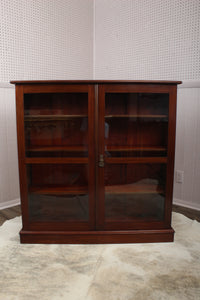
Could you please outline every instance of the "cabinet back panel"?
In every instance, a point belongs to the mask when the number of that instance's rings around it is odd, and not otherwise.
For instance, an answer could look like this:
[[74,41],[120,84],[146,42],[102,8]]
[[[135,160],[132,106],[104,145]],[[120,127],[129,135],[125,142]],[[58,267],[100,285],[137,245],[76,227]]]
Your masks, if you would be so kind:
[[106,93],[105,104],[105,115],[114,115],[127,114],[131,115],[138,114],[144,114],[149,115],[153,114],[162,115],[168,115],[168,104],[169,98],[168,94],[164,94],[142,93]]
[[39,94],[37,93],[35,94],[24,94],[24,105],[25,115],[41,115],[50,114],[54,115],[59,114],[71,115],[78,114],[88,114],[88,108],[87,104],[88,100],[88,93],[60,93],[56,94],[52,93],[43,93]]
[[36,157],[45,156],[49,157],[59,156],[63,157],[66,156],[88,156],[88,93],[61,93],[57,94],[43,93],[39,94],[35,94],[24,94],[24,101],[25,137],[26,153],[27,157]]
[[56,165],[46,164],[33,164],[31,165],[27,165],[27,173],[29,180],[29,186],[32,187],[61,187],[84,186],[88,186],[88,166],[83,164],[83,165],[65,165],[60,164]]

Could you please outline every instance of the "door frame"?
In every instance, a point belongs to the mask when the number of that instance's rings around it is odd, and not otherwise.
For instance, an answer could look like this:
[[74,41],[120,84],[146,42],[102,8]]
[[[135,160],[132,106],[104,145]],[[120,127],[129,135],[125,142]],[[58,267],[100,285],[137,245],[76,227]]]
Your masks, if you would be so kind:
[[[97,183],[96,188],[96,230],[120,230],[155,229],[160,229],[171,228],[171,213],[172,205],[173,187],[174,165],[175,143],[176,113],[176,95],[177,87],[173,84],[168,85],[148,83],[142,84],[135,84],[98,84],[98,103],[95,104],[98,106],[98,116],[95,117],[98,119],[98,141],[96,155],[97,155],[96,170]],[[169,94],[169,102],[168,125],[168,143],[167,147],[166,180],[166,188],[164,212],[164,219],[161,221],[146,221],[112,222],[105,222],[105,196],[104,173],[104,167],[99,167],[98,164],[100,155],[103,155],[105,162],[105,155],[104,151],[105,147],[104,134],[105,130],[104,126],[105,106],[105,93],[165,93]]]
[[[40,230],[38,231],[47,230],[61,230],[65,231],[74,230],[80,231],[87,230],[95,230],[95,113],[95,90],[93,84],[70,84],[62,83],[57,84],[39,83],[33,85],[31,84],[16,83],[16,106],[17,126],[18,148],[19,175],[20,179],[20,190],[22,214],[23,230]],[[82,93],[80,92],[88,93],[88,167],[89,173],[88,178],[89,218],[88,222],[77,221],[61,222],[31,222],[29,217],[28,196],[28,186],[26,170],[26,165],[31,163],[31,161],[35,159],[26,158],[24,122],[24,94],[41,93]],[[65,163],[70,163],[70,159],[62,158],[52,158],[52,162],[60,164]],[[51,159],[43,157],[44,163],[51,163]],[[77,164],[79,159],[81,158],[77,158]],[[42,159],[39,160],[42,164]],[[72,160],[75,162],[76,158]]]

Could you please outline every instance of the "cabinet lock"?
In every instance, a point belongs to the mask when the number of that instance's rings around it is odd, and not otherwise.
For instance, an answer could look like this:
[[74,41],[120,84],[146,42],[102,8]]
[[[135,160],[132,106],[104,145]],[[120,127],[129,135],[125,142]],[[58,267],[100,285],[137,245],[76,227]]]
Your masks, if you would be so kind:
[[104,157],[102,153],[99,157],[99,164],[98,162],[99,167],[104,167]]

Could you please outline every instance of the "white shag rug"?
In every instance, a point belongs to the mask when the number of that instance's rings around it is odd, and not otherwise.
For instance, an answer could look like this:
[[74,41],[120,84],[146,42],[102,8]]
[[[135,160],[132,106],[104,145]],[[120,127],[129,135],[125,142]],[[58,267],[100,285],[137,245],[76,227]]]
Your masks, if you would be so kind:
[[72,300],[170,300],[200,300],[200,223],[191,220],[180,214],[173,213],[173,227],[175,231],[175,243],[135,244],[79,245],[62,245],[20,244],[18,232],[21,228],[21,217],[17,217],[4,223],[0,228],[0,300],[31,300],[35,299],[46,300],[55,300],[59,299]]

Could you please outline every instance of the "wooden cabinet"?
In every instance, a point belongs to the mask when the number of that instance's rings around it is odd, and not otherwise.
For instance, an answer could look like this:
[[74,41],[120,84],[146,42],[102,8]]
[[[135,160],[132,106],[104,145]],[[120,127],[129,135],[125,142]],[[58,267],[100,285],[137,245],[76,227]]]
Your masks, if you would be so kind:
[[23,227],[20,233],[21,242],[26,243],[109,243],[132,242],[162,242],[173,241],[174,232],[171,226],[175,138],[176,114],[176,95],[178,82],[172,81],[38,81],[15,81],[16,93],[17,127],[20,183]]

